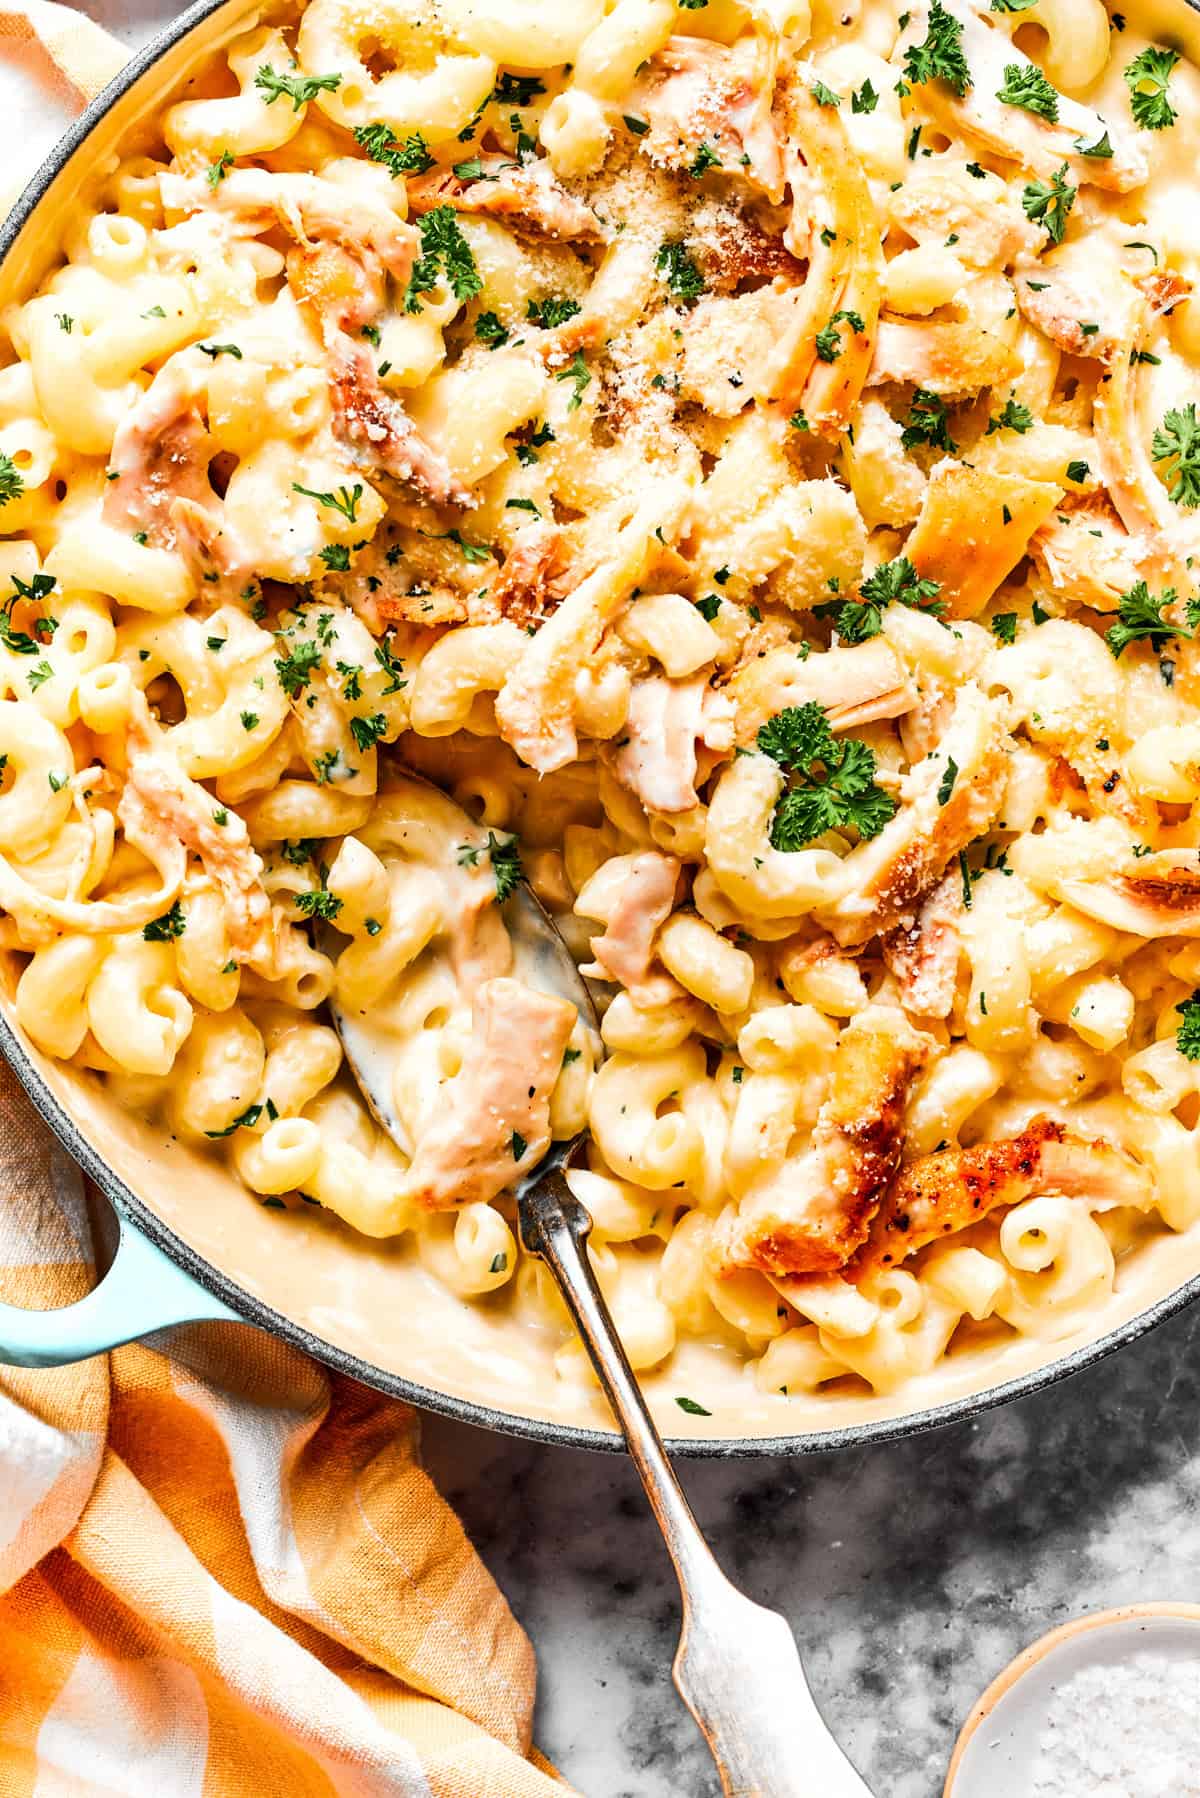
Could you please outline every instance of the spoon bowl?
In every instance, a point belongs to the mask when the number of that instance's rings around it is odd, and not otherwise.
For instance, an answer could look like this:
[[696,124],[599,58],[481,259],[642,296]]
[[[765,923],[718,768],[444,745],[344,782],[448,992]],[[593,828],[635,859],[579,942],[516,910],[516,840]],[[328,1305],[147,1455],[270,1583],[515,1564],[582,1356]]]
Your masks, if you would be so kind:
[[[524,1250],[542,1259],[551,1273],[624,1434],[677,1573],[683,1605],[683,1628],[673,1668],[674,1683],[707,1739],[728,1798],[872,1798],[827,1729],[808,1688],[791,1631],[784,1617],[751,1602],[724,1577],[686,1501],[600,1289],[586,1246],[593,1222],[564,1173],[585,1135],[580,1133],[551,1143],[539,1164],[515,1185],[519,1232]],[[604,1055],[595,1000],[554,922],[521,878],[500,909],[512,943],[514,977],[573,1006],[594,1044],[596,1062]],[[392,1076],[362,1015],[347,1012],[333,997],[329,1007],[351,1072],[378,1122],[406,1153],[411,1146],[397,1116]],[[478,827],[464,811],[458,833],[469,839]],[[437,788],[441,816],[449,816],[449,803]]]

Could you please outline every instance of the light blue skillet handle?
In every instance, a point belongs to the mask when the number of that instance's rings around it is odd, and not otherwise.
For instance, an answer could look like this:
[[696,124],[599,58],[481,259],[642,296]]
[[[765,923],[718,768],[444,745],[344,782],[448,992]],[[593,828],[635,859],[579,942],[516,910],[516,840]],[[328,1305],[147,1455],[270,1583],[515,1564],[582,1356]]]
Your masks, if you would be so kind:
[[0,1363],[39,1368],[69,1365],[165,1328],[189,1322],[208,1320],[246,1321],[174,1263],[126,1218],[121,1217],[119,1247],[108,1271],[98,1285],[77,1303],[57,1309],[38,1311],[0,1304]]

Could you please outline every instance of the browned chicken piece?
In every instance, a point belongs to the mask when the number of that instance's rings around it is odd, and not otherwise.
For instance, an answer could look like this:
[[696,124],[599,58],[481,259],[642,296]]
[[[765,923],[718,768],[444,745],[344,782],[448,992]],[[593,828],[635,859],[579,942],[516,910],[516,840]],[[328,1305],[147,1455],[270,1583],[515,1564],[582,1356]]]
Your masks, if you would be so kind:
[[531,1171],[543,1157],[551,1142],[549,1102],[577,1016],[574,1006],[509,977],[486,980],[474,995],[472,1036],[459,1073],[443,1086],[422,1131],[405,1182],[406,1195],[425,1211],[442,1211],[491,1200]]
[[[136,827],[143,841],[156,837],[164,852],[177,843],[198,857],[222,896],[228,940],[241,959],[269,978],[275,970],[276,938],[271,903],[261,878],[263,862],[251,845],[246,825],[235,811],[220,808],[202,786],[181,772],[173,757],[164,751],[144,701],[134,714],[129,733],[129,760],[123,803],[136,811]],[[226,810],[226,822],[218,825],[215,814]]]
[[1050,1194],[1143,1209],[1154,1200],[1154,1183],[1149,1170],[1103,1139],[1085,1139],[1053,1120],[1042,1116],[1016,1137],[930,1154],[911,1163],[893,1183],[873,1222],[869,1240],[848,1271],[855,1281],[876,1268],[898,1266],[926,1244],[967,1228],[1000,1206],[1009,1207],[1030,1198]]
[[473,504],[473,494],[455,475],[446,460],[423,439],[400,402],[381,386],[370,350],[341,334],[330,343],[330,386],[334,433],[366,471],[380,470],[417,491],[435,505],[454,504],[462,506]]
[[1085,914],[1126,933],[1151,939],[1171,935],[1194,936],[1200,934],[1200,871],[1194,850],[1166,849],[1131,863],[1131,872],[1116,871],[1106,880],[1074,878],[1067,871],[1054,882],[1054,894]]
[[[900,785],[900,809],[878,836],[854,848],[845,865],[851,882],[845,895],[815,916],[843,946],[856,946],[912,918],[921,900],[940,879],[954,857],[993,823],[1004,800],[1007,777],[1007,706],[968,682],[959,691],[951,721],[935,752],[910,769]],[[949,796],[943,804],[940,795],[953,761],[956,771]]]
[[1136,278],[1135,284],[1147,298],[1152,316],[1169,316],[1176,305],[1190,298],[1193,291],[1193,281],[1176,270],[1156,270]]
[[934,320],[917,322],[884,319],[879,322],[874,353],[867,384],[872,387],[888,382],[910,383],[948,398],[969,395],[1012,379],[1020,370],[1021,360],[1010,345],[976,324]]
[[341,244],[365,266],[375,258],[399,286],[407,286],[420,245],[419,233],[379,197],[314,174],[274,172],[259,168],[235,167],[214,188],[204,176],[160,175],[160,190],[165,208],[186,213],[216,209],[252,235],[282,225],[299,245],[310,248],[316,242]]
[[382,313],[385,299],[385,281],[382,266],[374,257],[364,260],[338,244],[320,243],[310,246],[298,246],[287,252],[287,282],[298,304],[310,306],[326,336],[335,329],[355,333]]
[[793,643],[770,648],[737,667],[727,687],[737,707],[737,741],[742,744],[752,743],[763,723],[785,707],[817,701],[825,708],[830,727],[836,731],[855,729],[871,722],[903,716],[914,705],[917,695],[895,652],[881,635],[860,645],[840,646],[800,661]]
[[960,949],[959,923],[963,909],[961,879],[957,871],[947,876],[934,888],[911,924],[900,924],[882,940],[884,960],[899,984],[901,1003],[912,1016],[942,1020],[950,1015],[955,995]]
[[1150,547],[1144,540],[1127,532],[1106,493],[1096,493],[1073,505],[1069,513],[1056,508],[1030,539],[1029,550],[1046,581],[1070,602],[1103,612],[1116,611],[1120,596],[1129,590],[1141,576]]
[[699,207],[689,227],[688,246],[711,294],[725,295],[759,288],[779,278],[790,286],[802,284],[805,267],[786,248],[782,235],[764,229],[751,214],[733,206]]
[[437,171],[408,183],[408,200],[414,214],[421,215],[444,205],[456,210],[499,217],[515,229],[563,241],[584,240],[604,243],[610,234],[589,205],[563,187],[544,158],[520,164],[500,156],[478,157],[480,174],[465,177],[450,171]]
[[707,676],[702,673],[685,680],[673,680],[663,676],[650,676],[633,683],[621,746],[610,756],[614,773],[648,810],[668,814],[682,813],[697,805],[698,747],[723,756],[734,746],[734,707],[730,700],[709,686]]
[[810,1147],[743,1200],[733,1228],[729,1252],[734,1266],[748,1266],[777,1277],[826,1273],[842,1268],[864,1242],[900,1158],[904,1109],[911,1084],[924,1063],[933,1044],[914,1030],[900,1011],[872,1005],[852,1019],[840,1037],[834,1057],[829,1094],[818,1115]]
[[124,416],[115,435],[109,462],[118,477],[105,488],[102,513],[105,522],[123,531],[143,533],[148,544],[180,553],[198,577],[219,573],[233,579],[250,570],[252,558],[226,527],[221,500],[210,485],[209,466],[218,449],[206,422],[208,368],[199,355],[185,351],[168,358],[136,405]]
[[468,603],[463,596],[447,587],[437,586],[422,590],[418,587],[407,592],[384,594],[375,597],[375,610],[380,628],[389,624],[408,623],[429,628],[466,622],[469,616]]
[[582,970],[588,975],[624,986],[635,1005],[650,1006],[677,995],[680,989],[669,976],[651,974],[655,937],[673,909],[681,863],[675,858],[652,850],[636,855],[607,920],[605,931],[590,942],[595,965]]
[[[1107,367],[1123,352],[1138,298],[1132,281],[1107,258],[1097,257],[1093,239],[1088,240],[1085,253],[1060,254],[1055,262],[1038,262],[1034,268],[1018,272],[1014,284],[1018,305],[1025,318],[1066,353],[1100,361]],[[1084,246],[1072,245],[1066,248],[1078,253]]]
[[969,175],[931,169],[909,178],[889,199],[888,210],[893,221],[917,243],[943,246],[951,239],[957,259],[974,269],[1006,268],[1024,256],[1036,255],[1044,242],[1044,232],[1027,219],[1017,204],[999,198]]
[[514,535],[509,552],[488,595],[490,606],[497,616],[511,621],[523,628],[540,625],[557,607],[570,589],[571,581],[568,545],[562,529],[544,520],[523,525]]
[[652,58],[632,101],[633,110],[644,115],[651,128],[641,139],[641,148],[659,167],[692,170],[704,145],[725,170],[752,181],[776,203],[783,198],[784,178],[781,148],[772,115],[777,55],[766,37],[740,38],[732,47],[695,37],[675,36]]

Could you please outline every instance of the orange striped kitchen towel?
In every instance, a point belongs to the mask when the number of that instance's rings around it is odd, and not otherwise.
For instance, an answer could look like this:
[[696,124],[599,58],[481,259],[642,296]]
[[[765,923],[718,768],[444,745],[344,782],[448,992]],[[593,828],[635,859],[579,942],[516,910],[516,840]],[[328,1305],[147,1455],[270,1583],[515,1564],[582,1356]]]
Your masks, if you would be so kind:
[[[535,1670],[531,1647],[452,1514],[418,1464],[418,1424],[412,1409],[329,1374],[290,1348],[237,1324],[206,1324],[175,1333],[160,1351],[136,1344],[62,1371],[0,1370],[0,1798],[445,1798],[562,1798],[567,1789],[530,1745]],[[48,1309],[78,1299],[91,1283],[91,1240],[79,1171],[51,1141],[6,1066],[0,1061],[0,1301]],[[98,25],[51,0],[31,0],[19,11],[0,11],[0,56],[27,59],[34,125],[58,124],[117,72],[125,53]],[[23,132],[8,140],[11,169]]]
[[[563,1798],[565,1788],[529,1746],[535,1675],[531,1649],[511,1612],[417,1460],[417,1421],[410,1408],[329,1374],[290,1348],[236,1324],[203,1324],[175,1333],[167,1353],[136,1344],[61,1371],[0,1370],[0,1791],[4,1798],[324,1798]],[[90,1285],[89,1232],[79,1171],[51,1141],[7,1068],[0,1062],[0,1300],[40,1308],[77,1299]]]

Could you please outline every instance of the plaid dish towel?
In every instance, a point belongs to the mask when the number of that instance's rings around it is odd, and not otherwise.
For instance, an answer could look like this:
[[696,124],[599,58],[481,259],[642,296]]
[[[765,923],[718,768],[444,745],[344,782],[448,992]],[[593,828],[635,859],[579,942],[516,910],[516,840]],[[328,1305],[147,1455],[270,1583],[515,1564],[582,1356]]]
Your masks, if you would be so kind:
[[[60,1371],[0,1370],[0,1791],[4,1798],[479,1798],[561,1798],[568,1789],[530,1745],[535,1669],[530,1645],[458,1524],[418,1464],[418,1421],[410,1408],[329,1373],[281,1343],[236,1324],[201,1324],[172,1334],[167,1354],[136,1344]],[[81,1175],[36,1118],[10,1070],[0,1061],[0,1301],[45,1309],[73,1302],[92,1284],[92,1249]],[[32,0],[23,12],[0,12],[0,56],[28,59],[34,123],[60,122],[118,71],[125,53],[98,25],[48,0]]]

